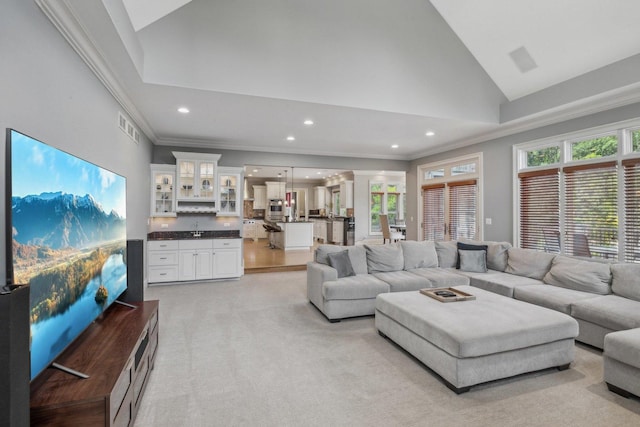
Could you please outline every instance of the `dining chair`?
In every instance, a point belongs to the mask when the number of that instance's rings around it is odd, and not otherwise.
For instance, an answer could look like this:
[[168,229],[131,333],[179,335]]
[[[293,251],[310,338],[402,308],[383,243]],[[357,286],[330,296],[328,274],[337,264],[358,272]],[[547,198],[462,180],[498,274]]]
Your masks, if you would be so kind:
[[381,228],[383,237],[383,244],[386,243],[387,238],[390,243],[405,239],[405,236],[400,232],[392,232],[389,224],[388,217],[386,214],[379,215]]
[[578,256],[591,257],[591,251],[589,245],[587,234],[575,233],[573,235],[573,255]]

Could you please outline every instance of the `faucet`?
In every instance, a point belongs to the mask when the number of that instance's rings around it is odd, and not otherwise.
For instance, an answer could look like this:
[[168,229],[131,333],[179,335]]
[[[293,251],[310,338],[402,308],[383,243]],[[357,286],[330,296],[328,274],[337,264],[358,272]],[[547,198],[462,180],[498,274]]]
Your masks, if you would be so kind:
[[198,230],[198,221],[196,221],[195,224],[195,231],[192,232],[193,237],[201,237],[202,233]]

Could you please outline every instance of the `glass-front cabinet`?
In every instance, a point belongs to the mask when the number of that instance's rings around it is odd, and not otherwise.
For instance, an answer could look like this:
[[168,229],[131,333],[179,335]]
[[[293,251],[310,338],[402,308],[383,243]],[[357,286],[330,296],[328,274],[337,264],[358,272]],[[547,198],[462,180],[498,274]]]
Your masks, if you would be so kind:
[[241,186],[242,182],[242,168],[219,167],[218,172],[218,215],[237,216],[241,214],[242,202],[242,190]]
[[177,205],[176,210],[179,212],[214,212],[218,210],[217,201],[217,185],[216,181],[217,169],[217,163],[221,155],[217,154],[202,153],[172,152],[176,159],[176,195]]
[[175,185],[176,175],[176,167],[172,165],[151,164],[151,180],[152,184],[151,195],[151,217],[176,217]]

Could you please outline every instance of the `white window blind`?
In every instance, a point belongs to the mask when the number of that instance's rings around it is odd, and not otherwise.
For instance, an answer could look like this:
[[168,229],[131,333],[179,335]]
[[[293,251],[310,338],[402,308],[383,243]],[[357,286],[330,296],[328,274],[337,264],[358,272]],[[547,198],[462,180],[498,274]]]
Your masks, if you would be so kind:
[[518,175],[519,179],[520,207],[519,212],[520,246],[524,248],[543,250],[550,252],[560,252],[560,189],[559,168],[528,172],[523,172]]
[[624,205],[625,235],[624,239],[626,248],[624,260],[628,262],[639,262],[640,258],[640,163],[640,159],[636,159],[623,160],[622,165],[624,169]]
[[477,235],[477,185],[476,180],[467,180],[469,181],[451,182],[447,184],[450,188],[449,193],[450,194],[449,225],[450,229],[449,234],[451,240],[455,240],[466,239],[475,240]]
[[564,252],[569,255],[586,256],[595,255],[613,259],[617,258],[618,221],[617,196],[617,163],[614,161],[595,164],[588,164],[563,168],[565,183],[564,243],[565,247]]
[[437,184],[439,185],[422,186],[423,214],[423,239],[437,241],[444,240],[445,234],[444,198],[445,192],[445,184]]

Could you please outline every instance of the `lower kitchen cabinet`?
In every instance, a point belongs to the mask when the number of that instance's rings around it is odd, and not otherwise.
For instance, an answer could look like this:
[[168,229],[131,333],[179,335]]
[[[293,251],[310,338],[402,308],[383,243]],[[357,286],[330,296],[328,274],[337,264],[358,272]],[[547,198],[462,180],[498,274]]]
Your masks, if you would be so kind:
[[215,239],[213,242],[213,278],[233,278],[243,276],[242,257],[242,239]]
[[169,282],[235,278],[240,277],[244,274],[242,259],[242,239],[191,239],[187,240],[165,240],[148,242],[148,283],[153,284],[159,284]]

